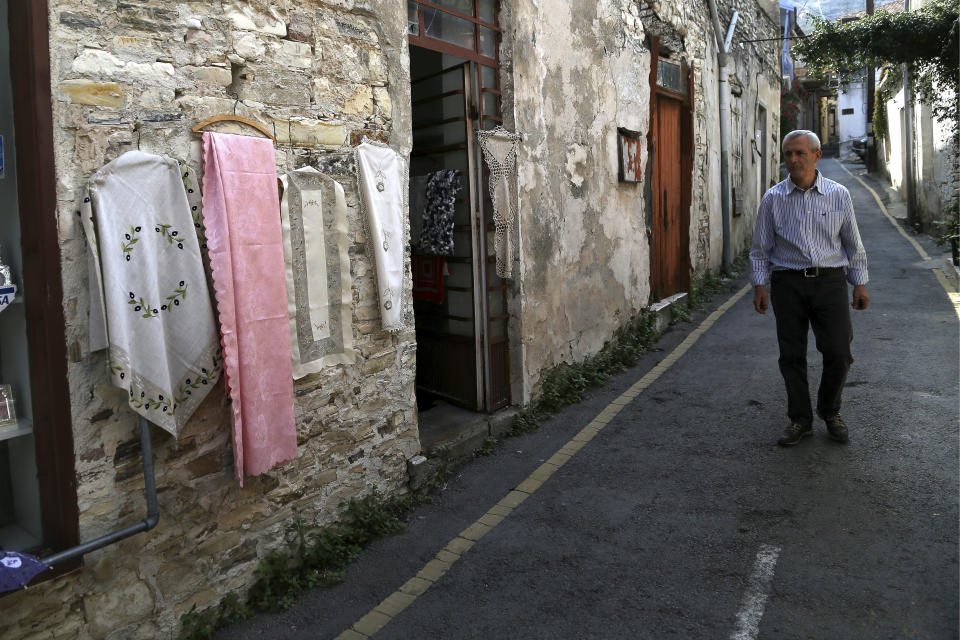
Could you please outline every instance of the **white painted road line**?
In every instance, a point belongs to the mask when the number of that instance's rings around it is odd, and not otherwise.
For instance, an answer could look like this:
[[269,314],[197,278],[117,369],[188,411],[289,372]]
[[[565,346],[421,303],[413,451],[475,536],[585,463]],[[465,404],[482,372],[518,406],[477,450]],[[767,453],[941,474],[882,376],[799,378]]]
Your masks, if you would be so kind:
[[778,557],[780,552],[780,548],[772,545],[761,545],[756,559],[743,602],[737,616],[737,625],[729,640],[755,640],[759,632],[759,624],[764,612]]

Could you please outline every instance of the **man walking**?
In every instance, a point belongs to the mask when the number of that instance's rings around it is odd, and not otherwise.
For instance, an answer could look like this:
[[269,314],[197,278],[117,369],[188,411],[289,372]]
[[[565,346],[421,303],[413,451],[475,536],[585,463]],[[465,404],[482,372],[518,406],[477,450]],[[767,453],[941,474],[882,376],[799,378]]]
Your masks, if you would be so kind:
[[848,442],[848,430],[839,414],[842,392],[848,370],[853,361],[851,354],[852,328],[849,311],[847,282],[853,285],[853,308],[863,310],[869,306],[867,259],[860,237],[849,192],[844,186],[823,176],[815,167],[822,156],[820,139],[811,131],[797,130],[785,135],[782,149],[789,177],[767,191],[760,204],[750,255],[752,266],[751,280],[754,287],[754,306],[758,313],[765,314],[771,300],[775,316],[779,349],[779,365],[787,391],[789,425],[778,445],[793,446],[812,433],[813,416],[807,378],[807,337],[811,326],[823,361],[823,371],[817,396],[816,412],[825,422],[829,436],[839,442]]

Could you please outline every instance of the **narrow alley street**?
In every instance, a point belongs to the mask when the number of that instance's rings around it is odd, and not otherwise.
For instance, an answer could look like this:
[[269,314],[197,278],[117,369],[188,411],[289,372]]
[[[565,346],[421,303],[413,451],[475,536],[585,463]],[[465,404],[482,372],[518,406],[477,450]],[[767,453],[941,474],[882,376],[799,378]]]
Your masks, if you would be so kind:
[[[598,638],[931,639],[958,638],[958,311],[943,282],[956,289],[957,278],[939,278],[933,269],[944,269],[943,250],[925,237],[914,238],[933,259],[925,260],[884,214],[869,190],[835,159],[823,159],[820,170],[850,188],[870,266],[870,309],[854,313],[854,362],[847,382],[843,413],[852,437],[846,446],[827,439],[822,421],[815,422],[815,436],[788,450],[775,445],[786,423],[773,316],[755,314],[745,278],[667,334],[635,367],[549,420],[535,434],[503,441],[493,456],[479,458],[459,469],[435,502],[413,510],[405,533],[377,541],[349,568],[344,584],[308,594],[290,610],[219,630],[218,639],[415,639]],[[811,380],[819,378],[818,355],[810,338]]]

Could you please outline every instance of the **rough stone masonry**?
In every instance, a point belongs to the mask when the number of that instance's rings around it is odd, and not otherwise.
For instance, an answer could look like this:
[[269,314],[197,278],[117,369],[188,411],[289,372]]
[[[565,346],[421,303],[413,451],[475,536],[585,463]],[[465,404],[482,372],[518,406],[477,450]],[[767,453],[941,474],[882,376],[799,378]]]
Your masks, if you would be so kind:
[[357,199],[351,150],[363,135],[387,141],[405,155],[410,147],[409,88],[405,3],[384,1],[111,1],[51,0],[49,7],[58,209],[61,246],[81,540],[88,540],[135,521],[145,512],[136,421],[121,392],[109,384],[103,355],[87,349],[88,287],[83,233],[77,217],[78,198],[90,173],[131,148],[166,155],[199,166],[199,139],[191,126],[211,115],[236,113],[259,121],[276,133],[278,172],[310,164],[340,180],[348,196],[356,365],[338,365],[301,380],[295,389],[299,452],[297,459],[238,488],[233,479],[229,409],[222,385],[210,394],[177,441],[155,428],[153,435],[161,517],[157,528],[85,557],[84,569],[0,600],[0,636],[7,638],[171,638],[182,612],[215,604],[227,591],[244,591],[260,558],[279,545],[294,512],[318,527],[337,517],[341,501],[376,490],[388,495],[406,490],[406,460],[419,451],[414,399],[415,343],[412,329],[393,335],[380,331],[374,276]]

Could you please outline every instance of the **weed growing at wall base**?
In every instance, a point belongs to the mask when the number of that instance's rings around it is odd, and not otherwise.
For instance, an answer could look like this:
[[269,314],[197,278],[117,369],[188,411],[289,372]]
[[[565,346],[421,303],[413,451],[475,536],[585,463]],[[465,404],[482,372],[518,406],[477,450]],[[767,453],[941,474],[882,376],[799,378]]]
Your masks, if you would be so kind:
[[218,628],[244,620],[261,611],[275,612],[289,608],[304,591],[316,587],[330,586],[342,582],[344,569],[356,558],[367,544],[380,537],[401,532],[405,528],[401,518],[418,499],[410,496],[385,501],[376,493],[348,502],[341,522],[313,532],[301,516],[295,514],[287,528],[287,546],[267,555],[255,572],[256,579],[245,604],[235,592],[223,598],[218,606],[199,612],[195,607],[181,617],[180,640],[209,640]]
[[620,328],[598,353],[577,364],[560,363],[545,373],[541,379],[541,392],[537,402],[517,413],[507,435],[515,436],[534,431],[543,420],[567,406],[581,401],[586,390],[603,385],[614,375],[634,366],[638,360],[659,337],[655,327],[655,316],[645,309],[628,323]]
[[[634,366],[642,355],[657,341],[660,335],[655,329],[655,316],[647,310],[643,310],[627,324],[618,329],[611,340],[596,354],[577,364],[561,363],[546,372],[541,379],[541,394],[536,402],[518,412],[507,435],[516,436],[536,430],[542,421],[567,406],[581,401],[586,390],[605,384],[611,377]],[[732,291],[731,280],[739,277],[749,266],[749,253],[745,250],[735,258],[729,269],[718,274],[709,271],[692,279],[687,309],[677,308],[672,311],[671,325],[681,322],[689,322],[692,318],[688,310],[698,308],[716,294]]]

